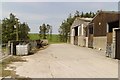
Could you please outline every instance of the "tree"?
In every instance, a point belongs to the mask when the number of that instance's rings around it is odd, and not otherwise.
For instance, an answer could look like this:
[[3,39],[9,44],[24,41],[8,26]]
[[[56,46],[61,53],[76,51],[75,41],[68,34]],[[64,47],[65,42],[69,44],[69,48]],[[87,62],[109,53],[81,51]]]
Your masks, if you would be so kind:
[[77,9],[74,15],[74,17],[80,17],[80,13]]
[[[61,42],[65,42],[69,41],[70,37],[69,39],[70,35],[70,28],[76,16],[75,14],[73,18],[71,14],[69,14],[68,18],[62,22],[62,23],[58,31],[59,33],[59,37]],[[78,15],[78,12],[77,13]]]
[[16,16],[11,13],[9,17],[10,18],[4,18],[2,21],[2,41],[3,43],[7,43],[8,41],[15,40],[24,40],[28,39],[28,33],[30,30],[28,25],[26,24],[25,23],[23,27],[23,24],[20,23],[18,18],[16,18]]
[[10,19],[6,18],[2,20],[2,42],[5,43],[6,43],[10,40],[16,40],[16,36],[14,26],[16,24],[15,20],[15,16],[12,14],[10,14]]
[[[19,36],[19,40],[26,40],[30,37],[28,37],[28,33],[30,30],[30,29],[27,23],[23,22],[22,24],[19,24],[18,31]],[[24,36],[23,34],[24,32]]]
[[48,31],[49,35],[48,33],[49,39],[51,42],[52,40],[52,26],[48,24],[47,25]]
[[82,17],[84,17],[84,13],[82,11],[81,16]]
[[51,36],[52,34],[52,25],[51,27],[48,23],[47,25],[45,24],[41,24],[43,25],[39,27],[40,31],[39,32],[40,38],[45,39],[47,39],[47,34]]

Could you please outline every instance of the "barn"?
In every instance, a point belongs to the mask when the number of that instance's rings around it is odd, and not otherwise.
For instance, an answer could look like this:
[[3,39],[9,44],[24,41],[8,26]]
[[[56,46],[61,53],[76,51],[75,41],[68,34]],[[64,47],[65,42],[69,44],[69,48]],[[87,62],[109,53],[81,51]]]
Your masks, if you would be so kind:
[[87,32],[88,34],[87,29],[88,31],[87,26],[92,19],[93,18],[85,18],[77,17],[74,21],[71,27],[71,31],[70,42],[71,44],[80,46],[87,47],[88,45],[88,38],[87,34]]
[[111,43],[112,41],[112,32],[113,28],[118,28],[119,26],[110,27],[108,26],[112,23],[109,22],[113,22],[118,20],[118,14],[120,13],[113,11],[99,11],[90,23],[89,22],[88,29],[88,47],[92,48],[101,49],[105,51],[106,51],[106,47],[108,44],[106,43]]

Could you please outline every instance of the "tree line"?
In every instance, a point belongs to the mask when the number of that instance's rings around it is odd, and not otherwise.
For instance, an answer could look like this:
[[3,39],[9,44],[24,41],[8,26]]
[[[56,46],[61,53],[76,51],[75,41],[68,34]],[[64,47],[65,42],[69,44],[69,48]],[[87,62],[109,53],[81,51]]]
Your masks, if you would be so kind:
[[93,18],[94,17],[96,13],[92,12],[87,12],[85,13],[81,12],[81,13],[78,11],[77,11],[73,14],[75,15],[69,14],[68,18],[63,21],[60,26],[58,31],[59,33],[59,38],[61,42],[66,42],[70,40],[70,28],[76,17],[87,18]]

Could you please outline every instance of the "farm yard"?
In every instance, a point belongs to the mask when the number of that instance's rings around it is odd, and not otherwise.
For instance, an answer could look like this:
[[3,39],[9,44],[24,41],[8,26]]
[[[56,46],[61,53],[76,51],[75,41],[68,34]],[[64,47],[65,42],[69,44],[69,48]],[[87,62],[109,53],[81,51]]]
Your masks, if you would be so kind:
[[41,3],[37,2],[29,3],[14,2],[16,3],[10,2],[12,3],[3,3],[2,8],[3,16],[0,20],[0,79],[9,79],[9,78],[17,80],[31,80],[35,78],[53,79],[54,78],[67,78],[82,79],[82,78],[90,80],[98,79],[109,80],[117,80],[120,76],[118,73],[119,72],[120,62],[119,63],[120,57],[120,14],[117,6],[117,10],[115,5],[119,6],[118,2],[111,3],[103,2],[96,2],[66,3],[61,2],[57,3],[58,2],[52,3],[43,2]]
[[65,44],[53,44],[49,45],[49,47],[43,50],[38,51],[36,54],[31,55],[27,56],[23,56],[22,58],[27,61],[23,62],[14,62],[8,66],[11,68],[9,69],[13,68],[17,75],[21,76],[24,78],[117,78],[118,76],[118,60],[113,59],[105,57],[105,53],[101,51],[89,49],[88,48],[80,47],[63,43]]

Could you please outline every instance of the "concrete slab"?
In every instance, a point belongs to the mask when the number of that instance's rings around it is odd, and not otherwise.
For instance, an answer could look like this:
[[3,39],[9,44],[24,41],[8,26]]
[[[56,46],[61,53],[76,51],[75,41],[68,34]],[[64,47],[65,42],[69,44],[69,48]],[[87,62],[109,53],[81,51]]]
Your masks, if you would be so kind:
[[24,63],[23,64],[22,62],[20,66],[16,66],[16,71],[18,75],[33,78],[118,78],[118,60],[113,59],[105,57],[105,53],[104,53],[100,51],[86,48],[82,47],[80,47],[68,44],[51,44],[47,49],[43,50],[40,51],[33,55],[23,57],[25,58],[29,61]]

